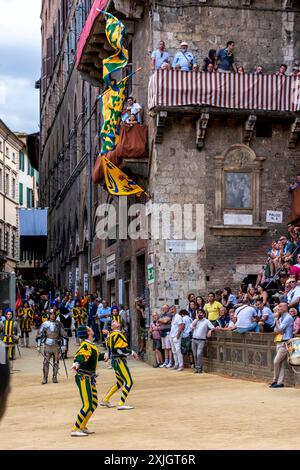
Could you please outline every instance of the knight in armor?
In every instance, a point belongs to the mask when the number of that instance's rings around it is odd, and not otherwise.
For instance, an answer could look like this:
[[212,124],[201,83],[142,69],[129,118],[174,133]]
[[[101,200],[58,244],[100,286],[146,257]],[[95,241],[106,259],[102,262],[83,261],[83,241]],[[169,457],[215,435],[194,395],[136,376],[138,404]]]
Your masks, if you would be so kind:
[[15,353],[15,346],[18,342],[19,336],[19,330],[17,322],[13,318],[13,310],[8,308],[5,313],[5,318],[4,322],[0,322],[0,337],[5,345],[6,349],[6,353],[9,360],[13,360]]
[[41,325],[36,339],[38,352],[41,352],[41,346],[43,342],[45,345],[44,351],[43,376],[42,384],[46,384],[48,381],[49,365],[53,365],[53,383],[58,383],[57,377],[59,366],[59,361],[60,355],[66,351],[67,341],[66,335],[62,323],[57,320],[57,314],[55,310],[51,310],[49,314],[49,319]]
[[75,324],[75,329],[76,343],[80,345],[80,339],[77,334],[77,329],[81,326],[86,324],[87,322],[87,312],[85,308],[81,306],[80,300],[78,298],[75,302],[75,307],[72,308],[72,314]]
[[26,300],[23,305],[23,307],[19,308],[17,313],[18,313],[19,322],[21,333],[20,344],[21,342],[21,348],[25,346],[24,341],[24,337],[25,335],[26,347],[29,348],[29,334],[32,330],[32,326],[34,317],[34,313],[32,309],[30,308],[29,304]]

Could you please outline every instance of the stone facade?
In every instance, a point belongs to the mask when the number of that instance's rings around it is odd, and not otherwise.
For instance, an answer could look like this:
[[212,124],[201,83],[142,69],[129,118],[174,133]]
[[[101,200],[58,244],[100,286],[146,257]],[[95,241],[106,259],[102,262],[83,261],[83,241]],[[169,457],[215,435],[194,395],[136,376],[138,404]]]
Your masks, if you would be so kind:
[[[67,285],[68,273],[80,265],[80,278],[87,271],[90,275],[92,288],[110,301],[122,299],[132,307],[134,325],[138,325],[133,308],[135,296],[149,296],[148,309],[159,308],[165,301],[185,308],[187,292],[194,291],[203,293],[228,285],[235,289],[249,275],[254,276],[265,261],[265,252],[273,238],[285,233],[290,211],[290,203],[287,185],[299,171],[299,152],[294,113],[280,113],[208,109],[204,107],[178,107],[174,109],[153,109],[150,114],[147,105],[148,86],[151,75],[150,53],[163,39],[171,56],[175,55],[182,40],[186,40],[200,65],[211,48],[218,49],[225,46],[228,39],[236,42],[235,60],[249,72],[260,63],[268,73],[276,71],[282,62],[290,67],[300,59],[300,10],[294,1],[273,0],[267,3],[260,0],[247,1],[203,0],[196,6],[190,6],[191,2],[174,0],[150,2],[120,0],[107,3],[106,8],[123,20],[128,22],[130,33],[128,37],[132,69],[143,69],[133,77],[129,91],[144,108],[144,121],[149,127],[148,139],[149,159],[148,183],[137,170],[133,175],[135,180],[150,191],[154,204],[199,204],[199,214],[193,216],[194,223],[199,222],[198,249],[195,253],[175,253],[168,248],[165,240],[103,242],[97,239],[96,231],[97,219],[96,211],[98,203],[111,202],[105,190],[90,186],[91,170],[98,146],[96,135],[99,129],[98,112],[92,113],[97,89],[81,82],[72,62],[72,41],[68,27],[74,25],[73,19],[80,2],[74,1],[68,13],[58,57],[55,62],[52,76],[42,100],[42,151],[41,170],[43,175],[44,205],[49,205],[50,242],[49,247],[49,270],[61,286]],[[251,181],[251,206],[248,211],[227,211],[224,189],[226,173],[246,173]],[[224,215],[231,218],[240,214],[251,217],[251,226],[224,223]],[[283,223],[266,223],[267,210],[283,211]],[[147,264],[154,264],[155,282],[146,286]],[[44,30],[43,58],[48,57],[46,40],[52,31],[51,25]],[[59,7],[59,2],[52,2],[51,23],[55,25],[55,12]],[[91,42],[86,49],[90,53],[97,53],[97,44]],[[81,148],[84,131],[86,138],[85,151]],[[54,84],[61,91],[54,105],[56,94]],[[42,17],[45,23],[46,5],[44,1]],[[84,126],[85,101],[88,109]],[[96,275],[92,278],[93,263]],[[82,101],[85,91],[88,98]]]

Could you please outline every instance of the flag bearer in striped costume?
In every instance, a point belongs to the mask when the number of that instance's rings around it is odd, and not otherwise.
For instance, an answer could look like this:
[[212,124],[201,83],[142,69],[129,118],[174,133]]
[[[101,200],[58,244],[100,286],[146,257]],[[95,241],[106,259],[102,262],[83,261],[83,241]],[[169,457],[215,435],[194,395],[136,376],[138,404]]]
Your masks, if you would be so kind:
[[128,349],[128,345],[126,337],[120,330],[120,322],[113,321],[111,326],[112,330],[106,340],[107,346],[110,352],[112,361],[111,362],[112,367],[115,371],[117,381],[100,404],[102,406],[110,408],[115,407],[109,401],[112,396],[119,390],[122,388],[121,398],[118,406],[118,410],[128,410],[134,408],[131,406],[126,406],[125,402],[133,385],[132,378],[128,367],[126,358],[131,354],[136,360],[139,356],[135,352]]
[[17,322],[13,320],[13,312],[11,309],[7,309],[5,313],[6,319],[3,323],[0,323],[0,333],[2,340],[6,347],[6,353],[9,360],[14,360],[15,345],[18,341],[19,331]]
[[22,307],[18,309],[18,314],[19,322],[21,333],[21,340],[20,338],[21,347],[24,347],[24,337],[25,335],[26,347],[29,348],[29,334],[32,330],[32,326],[33,322],[34,314],[33,310],[30,308],[29,304],[26,300],[23,305],[23,309]]
[[78,298],[75,302],[75,308],[74,306],[72,310],[72,314],[75,324],[75,331],[76,343],[80,345],[80,338],[78,338],[77,333],[77,329],[81,326],[86,324],[87,322],[87,312],[85,308],[81,307],[81,303],[79,299]]
[[77,331],[77,335],[82,341],[82,342],[74,358],[74,362],[72,368],[76,374],[75,377],[75,381],[78,386],[83,405],[77,417],[73,431],[71,432],[71,436],[78,437],[84,437],[94,432],[87,428],[87,424],[98,405],[98,401],[96,385],[96,368],[99,360],[107,360],[107,354],[100,353],[93,341],[94,331],[85,325],[80,325]]

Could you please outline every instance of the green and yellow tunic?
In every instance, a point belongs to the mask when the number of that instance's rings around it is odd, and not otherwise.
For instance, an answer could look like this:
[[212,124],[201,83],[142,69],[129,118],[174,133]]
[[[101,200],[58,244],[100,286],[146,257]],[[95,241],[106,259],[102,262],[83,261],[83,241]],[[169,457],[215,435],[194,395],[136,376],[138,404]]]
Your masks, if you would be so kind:
[[20,326],[21,331],[24,332],[31,332],[32,330],[32,326],[33,322],[34,314],[33,310],[30,308],[19,308],[18,311],[18,315]]
[[122,333],[119,331],[114,331],[109,334],[109,335],[106,341],[107,347],[111,352],[112,357],[115,358],[122,357],[126,358],[127,356],[131,354],[131,350],[128,348],[128,344],[127,339],[124,333]]
[[75,322],[75,327],[77,330],[79,326],[87,324],[86,323],[87,316],[86,309],[84,308],[78,307],[74,307],[72,310],[72,315]]

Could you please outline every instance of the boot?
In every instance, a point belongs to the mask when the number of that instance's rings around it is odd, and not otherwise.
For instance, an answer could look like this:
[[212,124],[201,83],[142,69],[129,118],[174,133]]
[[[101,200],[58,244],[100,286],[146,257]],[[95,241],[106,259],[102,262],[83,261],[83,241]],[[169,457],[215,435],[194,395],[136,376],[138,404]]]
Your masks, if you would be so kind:
[[52,378],[53,383],[58,383],[57,377],[58,369],[58,364],[56,363],[54,363],[53,372],[53,380]]
[[41,383],[42,384],[47,384],[48,381],[46,377],[44,377]]
[[48,380],[49,366],[49,364],[45,361],[44,360],[43,369],[43,377],[42,384],[47,384]]
[[20,345],[23,349],[24,345],[24,338],[20,338]]
[[27,348],[31,347],[29,345],[29,337],[26,337],[26,348]]

